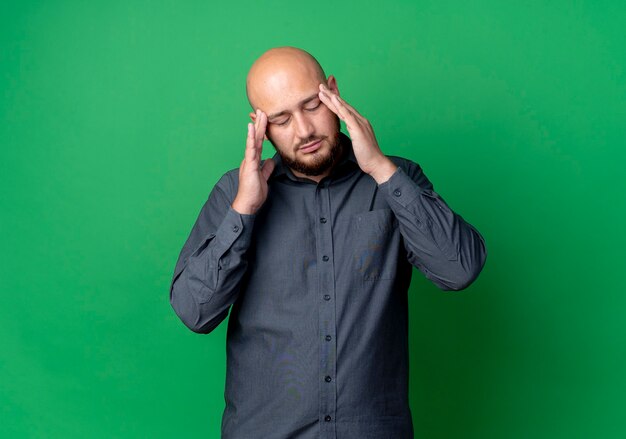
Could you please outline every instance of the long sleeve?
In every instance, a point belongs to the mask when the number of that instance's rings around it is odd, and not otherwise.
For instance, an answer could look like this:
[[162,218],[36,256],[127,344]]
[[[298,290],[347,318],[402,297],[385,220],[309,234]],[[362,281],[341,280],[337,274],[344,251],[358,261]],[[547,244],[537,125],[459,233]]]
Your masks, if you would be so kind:
[[231,206],[234,192],[232,178],[227,173],[218,181],[201,210],[197,219],[179,255],[170,287],[170,302],[176,313],[186,326],[197,333],[209,333],[223,321],[228,314],[229,309],[238,296],[241,283],[247,267],[246,252],[250,244],[255,215],[238,214]]
[[424,174],[420,166],[409,160],[405,160],[388,180],[378,185],[398,220],[400,232],[403,238],[409,262],[418,269],[441,290],[460,290],[469,286],[478,276],[484,265],[487,254],[484,239],[476,229],[451,209],[433,189],[433,185]]

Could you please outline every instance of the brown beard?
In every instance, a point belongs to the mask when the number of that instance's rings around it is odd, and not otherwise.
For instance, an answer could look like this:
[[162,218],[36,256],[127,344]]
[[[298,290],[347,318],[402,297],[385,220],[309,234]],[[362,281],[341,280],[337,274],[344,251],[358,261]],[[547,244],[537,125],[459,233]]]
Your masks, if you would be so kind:
[[281,156],[283,163],[293,170],[308,176],[317,176],[322,174],[333,167],[338,161],[341,155],[342,147],[337,136],[334,142],[331,142],[330,152],[326,155],[322,157],[315,157],[315,161],[307,163],[291,159],[288,157]]
[[344,148],[340,141],[339,131],[337,132],[334,139],[328,139],[330,142],[330,151],[328,155],[315,157],[314,162],[303,162],[287,157],[280,152],[272,142],[273,147],[279,154],[282,160],[283,164],[295,171],[308,176],[317,176],[322,174],[328,170],[333,168],[343,158]]

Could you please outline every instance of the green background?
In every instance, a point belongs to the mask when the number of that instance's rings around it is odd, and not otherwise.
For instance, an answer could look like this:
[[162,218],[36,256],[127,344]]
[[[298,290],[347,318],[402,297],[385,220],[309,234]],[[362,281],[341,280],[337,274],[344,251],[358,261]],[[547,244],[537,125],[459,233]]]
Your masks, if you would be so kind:
[[[0,436],[4,438],[124,438],[219,437],[225,370],[225,322],[208,336],[193,334],[180,322],[169,305],[169,286],[176,258],[212,186],[226,170],[238,167],[243,156],[249,108],[245,95],[245,77],[252,62],[267,48],[291,44],[311,52],[337,81],[343,97],[371,121],[383,151],[418,161],[447,203],[484,234],[488,250],[487,264],[478,280],[463,292],[441,292],[416,271],[410,292],[411,402],[417,438],[626,438],[625,217],[623,165],[626,129],[626,7],[623,1],[482,2],[480,1],[392,1],[374,6],[360,2],[278,2],[29,1],[0,3]],[[264,158],[275,153],[267,141]]]

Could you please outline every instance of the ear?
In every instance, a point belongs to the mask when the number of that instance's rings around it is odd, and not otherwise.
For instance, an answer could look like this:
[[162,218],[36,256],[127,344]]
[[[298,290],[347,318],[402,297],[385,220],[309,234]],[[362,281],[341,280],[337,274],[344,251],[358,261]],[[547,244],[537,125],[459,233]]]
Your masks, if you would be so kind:
[[326,84],[329,89],[335,93],[340,96],[340,93],[338,88],[336,79],[333,75],[329,75],[328,79],[327,80],[327,84]]

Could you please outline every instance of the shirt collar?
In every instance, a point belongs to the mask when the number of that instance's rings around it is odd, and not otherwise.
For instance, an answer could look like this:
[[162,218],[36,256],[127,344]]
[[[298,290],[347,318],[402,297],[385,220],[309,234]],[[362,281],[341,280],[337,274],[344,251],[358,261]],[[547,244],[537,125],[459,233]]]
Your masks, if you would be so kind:
[[[335,167],[329,176],[337,176],[343,173],[344,168],[352,168],[355,164],[358,168],[358,163],[354,153],[351,140],[347,135],[340,131],[339,134],[339,139],[342,145],[347,151],[347,153],[344,157]],[[284,164],[278,152],[276,152],[272,158],[275,163],[275,168],[270,177],[270,179],[277,178],[284,174],[293,180],[302,180],[293,174],[290,168]]]

